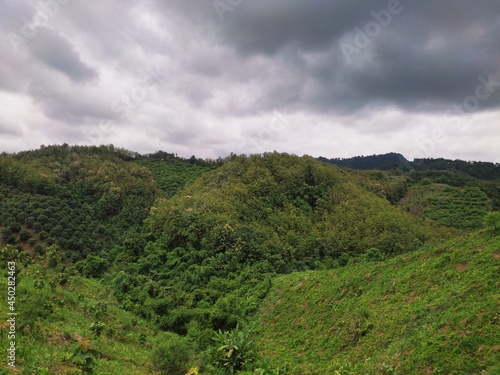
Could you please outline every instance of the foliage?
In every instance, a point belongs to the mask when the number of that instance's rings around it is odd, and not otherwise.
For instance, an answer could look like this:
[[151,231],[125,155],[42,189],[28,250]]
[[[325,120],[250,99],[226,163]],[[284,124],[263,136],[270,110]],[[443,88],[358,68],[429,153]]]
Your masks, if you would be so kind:
[[109,266],[109,262],[105,259],[95,256],[89,255],[86,260],[77,262],[73,267],[80,272],[83,276],[89,277],[98,278],[102,276]]
[[[105,250],[121,242],[128,231],[136,226],[140,226],[143,220],[147,215],[148,209],[160,193],[157,184],[148,170],[127,161],[133,153],[111,147],[71,147],[65,145],[44,147],[39,150],[10,155],[0,155],[0,189],[3,193],[0,203],[0,224],[4,240],[13,244],[27,241],[33,236],[43,248],[56,243],[65,257],[74,262],[86,258],[88,254],[107,258]],[[18,236],[12,235],[19,232]]]
[[497,212],[491,212],[487,214],[484,220],[487,227],[495,231],[499,231],[500,229],[500,211],[495,211]]
[[[155,339],[162,340],[162,334],[142,320],[122,310],[108,288],[97,281],[76,275],[72,275],[60,265],[53,269],[49,269],[40,262],[34,262],[25,267],[20,262],[16,262],[17,270],[16,305],[21,313],[16,316],[17,368],[21,374],[40,374],[61,375],[91,373],[98,375],[119,374],[143,375],[150,374],[150,362],[151,347],[149,343],[141,340],[141,335],[151,338],[156,335]],[[62,273],[69,279],[65,284],[56,283],[55,288],[49,288],[46,281],[59,278]],[[94,335],[92,325],[96,321],[101,327],[100,335]],[[8,305],[3,303],[0,307],[0,312],[6,316]]]
[[161,328],[185,335],[191,322],[195,322],[205,328],[229,330],[235,327],[237,322],[253,313],[270,286],[270,279],[277,273],[285,273],[321,267],[327,259],[343,259],[363,254],[369,249],[376,247],[384,257],[416,249],[432,234],[432,229],[425,223],[419,223],[389,203],[353,181],[335,166],[325,165],[311,158],[274,153],[249,157],[235,157],[220,168],[203,175],[194,183],[172,198],[157,200],[144,224],[153,237],[142,242],[143,252],[130,249],[129,254],[134,253],[113,280],[117,296],[124,305],[146,318],[154,320]]
[[213,339],[217,345],[214,349],[213,360],[216,367],[224,369],[229,374],[233,374],[245,368],[250,368],[250,367],[256,359],[257,355],[253,342],[249,339],[249,332],[240,329],[238,324],[233,330],[223,332],[220,330],[216,332]]
[[168,336],[166,340],[160,344],[154,350],[152,354],[152,363],[155,370],[160,371],[161,374],[178,375],[185,375],[189,368],[190,354],[190,350],[189,345],[186,339],[177,335],[173,334]]
[[200,176],[210,170],[210,168],[192,164],[186,161],[181,161],[171,158],[163,159],[151,158],[137,160],[137,165],[138,164],[149,169],[162,190],[170,197],[182,190],[185,186],[195,181]]
[[382,262],[358,263],[334,270],[297,273],[276,278],[254,321],[255,343],[273,365],[287,365],[290,374],[370,374],[412,374],[416,373],[471,374],[490,373],[500,360],[498,345],[500,338],[499,319],[500,303],[498,297],[500,262],[500,237],[488,232],[476,232],[463,238],[424,248],[410,254],[401,255]]
[[[500,184],[491,173],[491,165],[476,164],[448,170],[424,167],[411,171],[405,166],[397,166],[379,158],[356,160],[362,163],[375,160],[378,170],[343,170],[308,157],[274,153],[213,160],[180,157],[161,151],[146,156],[110,145],[96,147],[60,145],[10,155],[0,154],[0,264],[14,260],[18,269],[18,303],[23,312],[19,317],[19,368],[26,374],[80,374],[85,371],[97,374],[193,373],[288,374],[288,370],[269,351],[265,358],[257,354],[269,344],[240,329],[241,324],[247,328],[267,295],[288,292],[279,275],[291,274],[288,278],[310,276],[319,283],[310,286],[305,296],[301,287],[289,289],[302,298],[262,329],[273,331],[284,318],[296,330],[282,340],[290,354],[300,347],[305,359],[313,348],[318,350],[311,363],[318,363],[324,373],[399,373],[401,366],[393,360],[395,350],[381,356],[385,341],[367,347],[362,357],[357,351],[378,329],[382,318],[389,328],[396,321],[408,326],[404,334],[394,328],[391,340],[413,335],[406,312],[412,311],[412,319],[425,326],[432,323],[423,320],[427,313],[440,318],[431,305],[411,310],[412,303],[394,297],[392,280],[420,280],[406,268],[407,262],[420,271],[421,295],[443,300],[432,288],[443,279],[451,282],[464,265],[427,246],[425,253],[410,253],[429,241],[458,234],[453,228],[439,228],[436,223],[468,230],[488,226],[487,235],[495,236],[496,216],[487,212],[500,208]],[[336,286],[319,301],[308,301],[319,308],[334,295],[340,297],[316,318],[319,323],[344,313],[343,323],[322,349],[314,343],[328,328],[315,332],[316,324],[294,315],[294,309],[319,294],[328,280]],[[460,366],[463,352],[474,359],[486,350],[489,356],[496,355],[475,336],[490,337],[481,315],[473,328],[478,334],[456,343],[455,364]],[[481,264],[477,254],[471,254],[472,264],[486,274],[474,275],[483,282],[481,292],[471,286],[442,287],[450,295],[468,301],[467,287],[482,298],[494,285],[486,279],[490,264]],[[427,268],[419,269],[414,256],[436,263],[434,280],[428,282]],[[442,344],[428,327],[417,338],[430,341],[428,352]],[[452,317],[455,304],[440,302],[440,308]],[[427,351],[418,349],[415,363],[428,361]],[[375,294],[379,279],[385,282],[384,295]],[[287,297],[267,307],[270,312],[287,302]],[[304,327],[308,330],[308,337],[293,336]],[[323,351],[336,361],[323,361]],[[344,275],[339,285],[333,275]],[[390,314],[401,309],[401,318]],[[405,291],[419,287],[407,284]],[[389,268],[376,268],[381,262]]]
[[429,185],[415,184],[410,187],[407,196],[399,203],[403,208],[411,214],[431,219],[442,225],[459,229],[474,230],[482,227],[485,215],[490,211],[491,203],[485,193],[478,187],[465,187],[461,188],[440,184],[433,183]]
[[341,158],[327,159],[321,156],[319,160],[337,165],[339,167],[355,169],[379,169],[383,170],[403,168],[407,168],[411,164],[403,155],[396,153],[387,153],[389,154],[365,156],[358,156],[350,158]]

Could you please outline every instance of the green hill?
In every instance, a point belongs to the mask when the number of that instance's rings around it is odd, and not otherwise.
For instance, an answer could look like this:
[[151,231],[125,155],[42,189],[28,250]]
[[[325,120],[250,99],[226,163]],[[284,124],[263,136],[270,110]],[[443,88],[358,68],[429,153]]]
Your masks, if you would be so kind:
[[[285,374],[284,364],[295,372],[298,365],[285,355],[276,358],[276,350],[302,350],[296,355],[319,368],[352,373],[384,373],[367,359],[379,360],[382,346],[366,346],[363,357],[344,340],[357,347],[378,327],[373,320],[390,328],[381,335],[406,346],[414,343],[413,325],[399,331],[391,325],[399,320],[393,311],[409,309],[413,296],[397,300],[400,290],[390,284],[406,276],[408,290],[419,290],[422,302],[410,317],[427,327],[436,314],[430,301],[438,297],[440,310],[445,317],[459,315],[453,303],[447,304],[431,285],[443,285],[442,280],[452,281],[473,271],[467,265],[483,253],[465,255],[461,264],[450,265],[455,258],[443,249],[430,244],[485,226],[499,228],[497,209],[500,201],[499,181],[480,179],[460,170],[377,171],[347,170],[306,157],[275,153],[211,160],[187,159],[161,151],[146,155],[110,146],[75,146],[61,145],[13,154],[0,154],[0,268],[6,270],[8,260],[17,263],[19,322],[17,327],[19,368],[13,374],[167,374],[182,375],[234,373],[268,375]],[[249,330],[255,320],[265,322],[264,311],[272,311],[268,299],[262,311],[262,299],[274,297],[282,280],[326,280],[333,277],[340,299],[354,314],[345,318],[337,341],[312,355],[313,342],[291,334],[278,341],[280,333],[269,328],[269,336],[261,328],[255,342]],[[492,337],[481,314],[479,323],[452,319],[453,329],[464,321],[478,331],[471,343],[457,342],[470,358],[470,367],[490,366],[485,356],[495,359],[498,351],[487,346]],[[491,296],[498,284],[491,284],[487,266],[481,266],[476,276],[484,289],[468,288],[470,296]],[[485,233],[455,244],[459,250],[471,241],[478,248],[499,245]],[[292,305],[280,315],[284,322],[300,322]],[[430,329],[418,332],[418,338],[434,343],[434,332]],[[448,360],[449,366],[463,366],[464,352],[458,351],[455,359]],[[382,363],[386,372],[400,363],[388,361],[393,347]],[[415,364],[427,363],[429,350],[413,359]],[[391,289],[393,294],[377,295],[370,287]],[[309,322],[305,326],[314,337],[321,334],[311,328],[318,327]],[[461,297],[462,283],[448,292]],[[327,362],[325,353],[335,353],[330,357],[348,362]],[[483,299],[466,311],[477,311],[487,299]],[[378,307],[389,314],[366,315]],[[435,268],[422,268],[421,259]],[[316,296],[313,289],[302,300]],[[271,349],[271,337],[279,349]],[[386,285],[376,287],[380,278]],[[6,302],[0,310],[7,313]]]
[[255,319],[257,347],[275,364],[288,367],[290,374],[496,374],[500,371],[500,237],[482,232],[399,256],[384,262],[365,261],[334,270],[297,273],[276,278]]
[[[205,174],[172,199],[159,199],[152,208],[146,225],[154,239],[148,242],[143,253],[138,256],[128,255],[120,277],[113,279],[121,302],[143,316],[156,320],[160,327],[185,335],[194,323],[206,328],[229,329],[254,311],[274,275],[343,264],[350,258],[371,251],[383,258],[417,249],[437,232],[427,223],[412,217],[382,198],[360,186],[339,168],[321,163],[312,158],[273,153],[248,157],[235,157],[220,168]],[[144,291],[144,283],[151,284],[154,292],[149,294]]]

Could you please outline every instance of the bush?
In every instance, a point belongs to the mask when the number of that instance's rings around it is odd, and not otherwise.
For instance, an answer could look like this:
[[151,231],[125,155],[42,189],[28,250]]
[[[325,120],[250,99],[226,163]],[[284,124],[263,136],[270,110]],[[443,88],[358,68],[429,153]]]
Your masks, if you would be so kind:
[[185,375],[189,369],[190,353],[189,346],[186,339],[180,336],[173,334],[171,334],[166,342],[163,343],[154,350],[152,356],[152,364],[155,370],[160,372],[161,374],[178,375]]
[[364,255],[367,261],[381,261],[384,259],[384,255],[383,252],[376,248],[369,248]]
[[10,226],[10,230],[12,233],[16,233],[20,231],[21,229],[21,227],[16,223],[12,223]]
[[26,229],[22,229],[19,233],[19,237],[20,241],[25,242],[26,242],[32,237],[31,233],[27,230]]
[[105,259],[95,256],[89,255],[86,260],[76,263],[75,266],[76,270],[84,276],[88,277],[97,278],[101,276],[105,272],[109,266],[109,262]]
[[46,240],[50,237],[49,233],[45,231],[41,231],[38,235],[38,236],[41,241],[45,241]]

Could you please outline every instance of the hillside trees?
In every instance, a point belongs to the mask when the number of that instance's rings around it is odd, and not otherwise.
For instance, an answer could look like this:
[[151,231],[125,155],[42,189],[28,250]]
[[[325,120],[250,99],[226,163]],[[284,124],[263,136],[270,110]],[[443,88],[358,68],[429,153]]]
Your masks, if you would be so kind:
[[[36,151],[0,156],[0,186],[2,193],[0,220],[4,240],[14,244],[17,238],[22,242],[29,240],[29,228],[34,230],[34,241],[40,240],[45,247],[56,242],[71,261],[77,261],[91,254],[110,259],[108,249],[121,242],[130,228],[141,225],[150,207],[160,192],[150,172],[146,169],[122,160],[123,155],[118,156],[110,147],[99,148],[71,147],[64,145],[46,147]],[[13,236],[13,225],[19,227],[16,232],[23,230],[18,237]]]
[[[145,223],[154,238],[147,243],[134,262],[123,269],[124,275],[131,282],[125,283],[123,278],[115,280],[119,298],[130,308],[152,316],[161,327],[183,334],[188,333],[191,322],[195,321],[203,327],[230,329],[243,317],[254,310],[260,297],[266,294],[273,274],[318,268],[327,260],[358,256],[375,247],[387,256],[413,250],[423,243],[432,232],[426,222],[419,223],[388,202],[353,182],[344,172],[333,166],[323,164],[309,157],[272,153],[271,154],[235,157],[222,167],[203,175],[179,194],[169,199],[162,198],[156,201]],[[153,293],[145,292],[139,286],[150,285]],[[159,305],[151,301],[153,294],[156,300],[165,301]],[[145,306],[151,306],[153,310],[146,311]]]

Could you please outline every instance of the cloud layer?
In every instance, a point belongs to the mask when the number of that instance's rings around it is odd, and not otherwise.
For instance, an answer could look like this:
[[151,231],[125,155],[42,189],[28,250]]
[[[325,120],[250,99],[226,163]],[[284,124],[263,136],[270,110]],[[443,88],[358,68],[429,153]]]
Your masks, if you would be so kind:
[[89,144],[111,143],[143,152],[161,149],[187,156],[216,157],[234,153],[262,152],[274,150],[331,157],[399,151],[410,157],[440,157],[500,161],[500,132],[494,124],[500,112],[500,4],[497,0],[465,1],[357,0],[215,0],[127,1],[105,0],[95,4],[76,0],[43,0],[36,3],[26,0],[0,0],[0,100],[0,151],[16,151],[52,143]]

